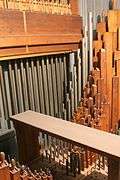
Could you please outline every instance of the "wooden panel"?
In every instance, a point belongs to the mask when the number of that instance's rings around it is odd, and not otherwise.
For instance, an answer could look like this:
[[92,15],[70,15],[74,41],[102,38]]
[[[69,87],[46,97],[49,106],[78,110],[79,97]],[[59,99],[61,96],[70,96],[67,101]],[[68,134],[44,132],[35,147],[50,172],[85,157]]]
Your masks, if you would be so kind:
[[22,36],[20,35],[25,35],[24,28],[23,17],[23,13],[19,11],[4,10],[0,10],[0,37],[7,36],[7,35],[11,36],[16,35]]
[[53,34],[70,34],[74,33],[81,34],[81,28],[80,28],[82,24],[80,23],[82,22],[80,16],[67,16],[53,15],[41,14],[37,12],[29,13],[31,12],[26,12],[27,31],[30,34],[45,34],[47,35],[48,33]]
[[[23,12],[11,10],[1,10],[0,15],[0,52],[1,52],[0,56],[5,56],[5,52],[7,56],[15,54],[15,55],[19,54],[24,53],[22,54],[29,53],[29,49],[32,53],[49,52],[55,52],[55,48],[58,51],[74,50],[78,48],[81,39],[82,20],[79,16],[71,16],[51,15],[43,14],[36,12]],[[23,48],[24,50],[26,46],[27,47],[25,51],[21,51]],[[37,48],[38,44],[42,46]],[[20,47],[20,52],[18,48],[15,47]],[[40,50],[39,52],[37,51]]]
[[120,142],[120,137],[116,135],[115,135],[102,131],[92,128],[91,128],[81,125],[53,117],[41,114],[36,112],[30,111],[26,111],[26,112],[16,115],[12,116],[11,119],[12,120],[17,123],[19,123],[26,126],[31,126],[35,128],[49,133],[55,136],[66,139],[66,140],[71,141],[79,145],[83,145],[91,148],[98,151],[106,153],[108,155],[114,156],[120,158],[120,153],[119,148],[120,150],[120,145],[119,140]]

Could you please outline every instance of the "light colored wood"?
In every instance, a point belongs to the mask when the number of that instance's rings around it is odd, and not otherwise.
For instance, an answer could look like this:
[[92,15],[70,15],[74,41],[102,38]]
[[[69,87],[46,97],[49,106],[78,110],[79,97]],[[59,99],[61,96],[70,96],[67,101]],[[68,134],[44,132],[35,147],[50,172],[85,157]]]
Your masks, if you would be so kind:
[[117,36],[118,43],[117,41],[118,45],[118,51],[120,51],[120,26],[118,29],[118,38]]
[[[107,95],[108,101],[110,104],[110,108],[111,110],[111,106],[112,92],[112,72],[113,72],[112,68],[112,64],[113,60],[112,62],[113,58],[112,60],[113,55],[112,57],[113,49],[112,51],[113,45],[113,40],[112,33],[108,32],[107,31],[104,35],[104,45],[106,52],[106,59],[107,71],[106,75],[107,79],[106,83],[107,81],[107,87],[106,85],[107,89]],[[109,112],[111,113],[111,111]],[[110,115],[111,118],[111,114]]]
[[114,76],[112,80],[112,114],[111,112],[112,116],[112,129],[115,130],[116,130],[116,125],[118,124],[119,118],[119,89],[120,85],[119,78],[118,76]]
[[51,134],[70,141],[74,142],[79,145],[83,145],[91,148],[98,151],[105,153],[108,155],[114,156],[120,158],[120,150],[119,152],[120,146],[120,137],[116,135],[112,134],[106,132],[91,128],[83,126],[84,125],[78,125],[78,124],[66,121],[53,117],[52,117],[35,112],[31,111],[27,111],[23,113],[17,115],[11,116],[11,120],[19,124],[19,123],[23,125],[24,124],[28,125],[28,129],[30,125],[31,126],[36,128],[40,130],[42,130]]
[[117,14],[117,10],[109,10],[108,13],[108,31],[111,32],[117,32],[118,19],[117,16],[118,18]]
[[101,49],[100,54],[100,68],[101,78],[104,79],[104,95],[106,95],[107,89],[106,90],[107,82],[107,76],[106,78],[107,74],[107,68],[106,57],[106,53],[105,49]]
[[102,34],[106,32],[106,23],[104,22],[99,22],[101,23],[97,23],[97,28],[96,26],[97,32],[98,32]]

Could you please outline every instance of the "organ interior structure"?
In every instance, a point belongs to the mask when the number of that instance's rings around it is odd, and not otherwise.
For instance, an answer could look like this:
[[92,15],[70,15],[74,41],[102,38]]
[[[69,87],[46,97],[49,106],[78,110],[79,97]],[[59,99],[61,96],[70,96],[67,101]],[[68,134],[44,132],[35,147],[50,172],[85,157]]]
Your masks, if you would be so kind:
[[[120,10],[118,6],[119,1],[112,0],[107,2],[108,6],[107,8],[101,6],[100,12],[96,14],[96,10],[89,10],[89,2],[86,0],[27,0],[0,0],[0,153],[0,180],[54,180],[92,179],[97,180],[120,180],[119,164],[120,158],[120,65],[120,19],[119,21]],[[91,2],[97,9],[97,2]]]

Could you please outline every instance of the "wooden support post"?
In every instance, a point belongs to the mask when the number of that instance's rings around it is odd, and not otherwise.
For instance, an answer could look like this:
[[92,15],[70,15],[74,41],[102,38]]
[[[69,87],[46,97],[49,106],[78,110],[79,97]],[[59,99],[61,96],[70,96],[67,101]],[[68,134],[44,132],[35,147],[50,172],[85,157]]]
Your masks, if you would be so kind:
[[120,163],[118,159],[114,159],[111,157],[109,157],[108,162],[108,180],[120,180]]
[[39,157],[40,153],[39,152],[39,143],[38,138],[39,134],[39,130],[37,130],[37,129],[27,125],[17,122],[15,122],[14,125],[16,130],[17,140],[19,152],[19,161],[23,163],[28,163],[33,160]]

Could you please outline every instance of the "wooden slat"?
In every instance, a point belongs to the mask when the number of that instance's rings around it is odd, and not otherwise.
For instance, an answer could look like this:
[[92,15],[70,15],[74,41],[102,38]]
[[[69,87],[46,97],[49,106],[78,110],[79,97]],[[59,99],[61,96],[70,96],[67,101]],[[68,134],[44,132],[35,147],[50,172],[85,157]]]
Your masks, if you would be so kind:
[[55,45],[49,44],[51,45],[35,46],[29,46],[26,52],[26,47],[14,47],[4,48],[6,49],[2,48],[0,50],[0,61],[11,59],[17,59],[27,57],[43,56],[45,55],[65,53],[67,52],[76,51],[78,48],[79,44],[78,43],[75,43],[71,44],[59,44]]

